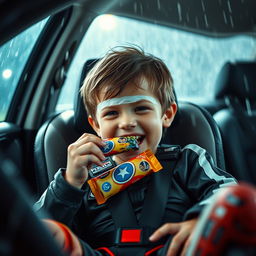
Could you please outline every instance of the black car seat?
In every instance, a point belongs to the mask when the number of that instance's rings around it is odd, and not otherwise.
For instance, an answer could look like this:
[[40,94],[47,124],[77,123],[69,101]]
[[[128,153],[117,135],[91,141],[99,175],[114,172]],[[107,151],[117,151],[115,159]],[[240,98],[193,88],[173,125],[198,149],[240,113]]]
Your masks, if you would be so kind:
[[[81,76],[81,80],[76,91],[75,105],[74,110],[68,110],[55,115],[46,122],[43,125],[39,130],[35,142],[35,150],[36,172],[38,191],[39,195],[46,189],[49,183],[53,178],[56,171],[61,167],[66,167],[67,149],[68,145],[72,143],[85,132],[90,133],[94,133],[87,120],[87,115],[81,98],[79,94],[79,89],[88,71],[96,60],[90,60],[85,63]],[[197,144],[206,149],[212,156],[216,164],[221,168],[225,168],[221,136],[217,126],[211,115],[205,110],[192,103],[184,102],[179,102],[179,110],[171,127],[167,130],[162,142],[166,144],[178,144],[182,146],[189,144]]]
[[214,116],[214,118],[220,128],[223,138],[224,150],[227,170],[239,180],[241,180],[256,184],[256,62],[238,62],[236,63],[227,63],[222,67],[217,80],[215,95],[216,100],[225,102],[226,107],[218,111]]

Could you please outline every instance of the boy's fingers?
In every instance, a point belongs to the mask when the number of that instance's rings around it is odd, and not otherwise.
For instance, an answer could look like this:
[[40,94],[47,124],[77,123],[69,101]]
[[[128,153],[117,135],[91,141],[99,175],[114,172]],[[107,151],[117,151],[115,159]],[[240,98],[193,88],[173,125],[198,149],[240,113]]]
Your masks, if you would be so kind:
[[100,147],[104,147],[106,145],[104,141],[99,137],[95,136],[97,135],[89,134],[85,134],[81,136],[75,143],[76,144],[79,146],[86,143],[91,142],[93,142]]
[[187,241],[186,241],[182,251],[181,256],[186,256],[187,251],[191,241],[191,234],[188,240],[187,238]]
[[86,167],[84,168],[89,169],[88,167],[90,167],[93,163],[97,165],[101,166],[103,165],[102,161],[97,155],[91,154],[86,154],[88,155],[81,156],[77,161],[77,165],[82,167]]
[[76,141],[73,144],[77,146],[78,147],[82,145],[87,143],[92,142],[98,146],[98,147],[102,147],[106,146],[106,143],[100,138],[92,134],[90,134],[82,138],[80,138]]
[[95,155],[99,157],[102,161],[105,160],[105,157],[103,153],[98,146],[96,146],[93,142],[89,142],[89,143],[81,145],[78,149],[77,147],[77,151],[76,153],[80,155],[94,154]]
[[150,241],[156,241],[169,234],[174,234],[178,232],[180,228],[180,224],[178,223],[169,223],[165,224],[156,230],[149,238]]
[[180,255],[180,251],[187,239],[189,235],[189,233],[187,232],[181,232],[174,236],[171,242],[166,256],[173,256]]

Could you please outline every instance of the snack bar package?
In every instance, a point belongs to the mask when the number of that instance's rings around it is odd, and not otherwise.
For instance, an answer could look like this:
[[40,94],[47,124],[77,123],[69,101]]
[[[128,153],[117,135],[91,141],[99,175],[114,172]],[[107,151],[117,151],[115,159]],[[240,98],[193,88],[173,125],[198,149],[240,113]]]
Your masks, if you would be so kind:
[[148,150],[144,152],[126,162],[123,163],[115,167],[110,170],[105,172],[98,176],[87,181],[96,199],[98,204],[102,204],[106,202],[107,199],[128,187],[130,185],[134,183],[152,172],[156,172],[162,169],[161,165],[155,156],[151,151],[152,150]]
[[89,172],[89,176],[92,178],[93,178],[113,168],[117,165],[114,160],[110,157],[106,157],[106,158],[103,162],[102,160],[103,166],[95,165],[97,164],[92,164],[92,165],[88,172]]
[[139,148],[139,139],[142,137],[138,136],[128,136],[126,137],[117,137],[103,140],[106,144],[106,146],[102,148],[101,149],[105,156],[108,156],[120,153],[126,151],[134,150],[138,150]]

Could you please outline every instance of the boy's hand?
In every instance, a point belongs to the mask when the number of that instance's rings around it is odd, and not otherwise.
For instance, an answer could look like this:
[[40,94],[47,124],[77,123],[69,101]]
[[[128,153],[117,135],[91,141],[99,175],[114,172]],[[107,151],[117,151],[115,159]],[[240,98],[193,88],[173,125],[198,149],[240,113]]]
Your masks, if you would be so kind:
[[[50,232],[53,236],[55,240],[60,246],[62,249],[63,247],[64,252],[71,256],[79,256],[83,255],[83,251],[81,246],[79,240],[69,228],[60,223],[59,222],[48,219],[43,219],[43,222],[47,227]],[[63,232],[63,225],[67,233],[69,233],[70,241],[69,240],[67,244],[65,232]]]
[[85,133],[75,142],[68,147],[67,167],[66,171],[65,178],[70,184],[80,189],[84,183],[88,178],[88,169],[92,163],[102,166],[102,162],[105,158],[105,157],[100,148],[105,146],[105,143],[98,137],[92,134]]
[[185,256],[185,254],[188,248],[192,235],[192,233],[196,224],[198,219],[196,218],[190,220],[178,223],[167,223],[162,226],[155,231],[150,237],[150,241],[154,242],[169,234],[174,235],[169,247],[168,251],[166,256],[173,256],[178,255]]

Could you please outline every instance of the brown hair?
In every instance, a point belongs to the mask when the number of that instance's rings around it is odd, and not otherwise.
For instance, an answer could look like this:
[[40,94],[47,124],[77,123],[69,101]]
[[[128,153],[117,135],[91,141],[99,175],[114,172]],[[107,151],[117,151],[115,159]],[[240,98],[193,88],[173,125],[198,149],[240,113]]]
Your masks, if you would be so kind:
[[146,79],[150,87],[162,105],[162,111],[165,112],[167,108],[169,108],[171,103],[175,101],[175,98],[173,90],[173,79],[166,65],[160,59],[149,54],[145,54],[143,50],[137,47],[120,47],[118,48],[114,48],[95,64],[95,65],[87,75],[81,88],[81,92],[87,112],[90,115],[95,119],[97,103],[96,101],[99,100],[99,96],[103,89],[105,93],[104,100],[117,96],[125,87],[128,83],[134,83],[139,87],[141,79]]

